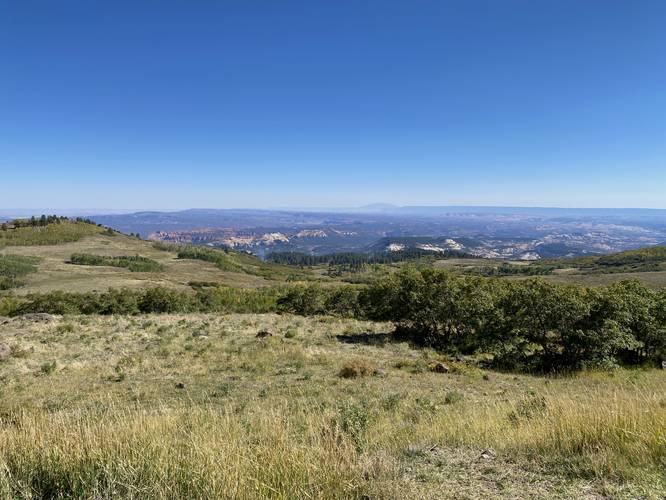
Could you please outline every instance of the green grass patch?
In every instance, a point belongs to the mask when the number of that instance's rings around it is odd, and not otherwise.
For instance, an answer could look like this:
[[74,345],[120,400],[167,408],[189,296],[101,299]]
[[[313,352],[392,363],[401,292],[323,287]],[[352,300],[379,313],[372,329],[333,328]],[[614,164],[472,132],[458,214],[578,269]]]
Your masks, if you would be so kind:
[[37,271],[37,264],[40,259],[36,257],[29,257],[13,255],[0,255],[0,290],[5,290],[19,286],[22,284],[21,278]]

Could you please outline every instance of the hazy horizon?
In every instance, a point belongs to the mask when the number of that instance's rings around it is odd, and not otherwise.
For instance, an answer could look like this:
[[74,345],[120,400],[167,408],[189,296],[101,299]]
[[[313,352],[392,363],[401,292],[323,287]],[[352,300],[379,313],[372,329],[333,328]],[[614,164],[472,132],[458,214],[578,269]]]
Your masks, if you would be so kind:
[[310,207],[297,206],[269,207],[206,207],[158,208],[152,207],[120,209],[116,208],[90,208],[18,207],[0,207],[0,218],[23,217],[38,216],[44,214],[53,214],[67,216],[119,215],[148,212],[177,213],[187,211],[260,211],[309,212],[351,212],[358,211],[384,213],[388,214],[403,213],[399,210],[412,209],[416,210],[441,209],[454,210],[458,209],[462,212],[480,213],[484,210],[492,211],[523,212],[527,213],[543,211],[578,212],[582,215],[595,212],[600,213],[627,212],[666,213],[666,209],[660,208],[638,207],[581,207],[547,206],[491,205],[398,205],[387,203],[371,203],[357,206],[332,206]]

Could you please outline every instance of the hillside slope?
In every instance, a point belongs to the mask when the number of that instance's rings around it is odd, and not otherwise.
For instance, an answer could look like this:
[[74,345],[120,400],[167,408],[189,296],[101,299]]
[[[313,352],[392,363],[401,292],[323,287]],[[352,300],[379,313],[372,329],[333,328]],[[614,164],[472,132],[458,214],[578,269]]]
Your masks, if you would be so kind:
[[[279,265],[265,262],[251,255],[233,252],[225,254],[221,251],[209,250],[218,253],[230,264],[222,267],[213,262],[196,258],[179,258],[180,247],[174,246],[157,248],[154,243],[81,222],[64,222],[56,227],[24,227],[16,230],[20,234],[14,234],[12,229],[0,233],[0,255],[30,257],[35,259],[37,270],[21,278],[22,286],[14,289],[15,293],[21,294],[59,290],[78,292],[101,290],[124,287],[135,288],[159,285],[186,290],[192,282],[206,282],[244,288],[274,285],[290,278],[299,279],[307,278],[306,272]],[[107,265],[75,265],[71,261],[77,254],[87,256],[110,257],[140,257],[149,259],[157,263],[155,272],[135,272],[126,268]]]

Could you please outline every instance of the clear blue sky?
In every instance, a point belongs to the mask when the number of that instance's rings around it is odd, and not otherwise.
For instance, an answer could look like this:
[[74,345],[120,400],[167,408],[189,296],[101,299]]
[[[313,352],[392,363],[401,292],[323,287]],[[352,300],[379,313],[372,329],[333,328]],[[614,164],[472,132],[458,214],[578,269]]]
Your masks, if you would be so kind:
[[140,1],[0,0],[0,207],[143,208],[315,206],[346,206],[377,202],[404,204],[475,204],[604,207],[666,207],[666,1],[617,0],[303,1],[264,0]]

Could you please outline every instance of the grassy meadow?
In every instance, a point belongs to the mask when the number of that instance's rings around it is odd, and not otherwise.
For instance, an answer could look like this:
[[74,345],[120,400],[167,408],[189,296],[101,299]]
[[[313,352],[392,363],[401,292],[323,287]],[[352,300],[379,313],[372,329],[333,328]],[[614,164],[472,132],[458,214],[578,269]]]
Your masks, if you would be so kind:
[[[0,326],[3,340],[13,352],[0,366],[0,498],[73,498],[471,498],[480,495],[509,498],[602,498],[661,498],[666,492],[666,371],[622,370],[550,377],[484,371],[472,360],[458,361],[390,339],[390,325],[324,317],[305,318],[291,315],[186,315],[56,317],[51,323],[16,318]],[[448,374],[432,371],[440,361],[449,365]],[[257,338],[263,330],[272,335]]]
[[[40,257],[38,271],[22,279],[24,285],[14,291],[20,294],[61,290],[76,292],[84,292],[104,290],[111,288],[142,288],[148,286],[165,286],[183,290],[190,289],[188,282],[204,281],[244,288],[251,288],[272,285],[275,281],[259,275],[246,272],[231,272],[220,269],[213,263],[199,260],[179,259],[176,251],[166,251],[155,248],[150,242],[119,234],[99,234],[76,241],[52,245],[10,246],[0,250],[0,254],[33,257]],[[83,254],[104,257],[110,259],[139,255],[157,262],[158,272],[135,272],[130,269],[114,266],[112,262],[107,266],[95,265],[80,265],[71,263],[72,255]]]

